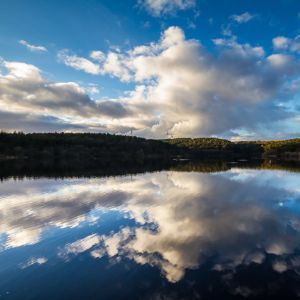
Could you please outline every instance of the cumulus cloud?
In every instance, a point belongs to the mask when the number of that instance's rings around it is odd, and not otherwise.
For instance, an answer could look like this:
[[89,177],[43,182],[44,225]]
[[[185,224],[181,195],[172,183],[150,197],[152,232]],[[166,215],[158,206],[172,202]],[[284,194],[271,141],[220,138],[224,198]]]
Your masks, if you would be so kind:
[[[108,74],[113,77],[117,77],[124,81],[130,81],[131,78],[129,74],[129,71],[123,62],[120,54],[113,52],[109,52],[106,56],[100,51],[92,51],[89,57],[98,63],[96,63],[86,58],[71,54],[67,50],[63,50],[58,53],[58,57],[59,61],[63,63],[67,66],[74,68],[74,69],[83,71],[90,74],[97,75],[103,75]],[[99,63],[104,63],[101,65],[97,64]]]
[[29,51],[34,52],[46,52],[48,51],[46,47],[42,46],[33,45],[24,40],[20,40],[19,43],[20,44],[26,47]]
[[281,103],[294,97],[289,86],[291,79],[296,80],[300,73],[299,61],[292,55],[277,53],[266,56],[264,49],[259,45],[241,44],[234,35],[227,38],[217,38],[213,40],[216,48],[215,54],[211,54],[202,46],[200,41],[187,39],[183,31],[178,27],[170,27],[164,31],[157,42],[137,46],[126,51],[110,49],[107,53],[96,50],[91,52],[89,58],[80,57],[65,50],[58,54],[60,61],[75,69],[99,76],[107,75],[136,86],[116,99],[97,99],[93,101],[86,94],[84,88],[75,83],[59,83],[47,82],[40,71],[35,66],[8,62],[3,63],[9,73],[0,75],[2,110],[8,109],[21,113],[29,112],[59,119],[71,125],[83,126],[88,130],[100,131],[105,130],[112,133],[125,133],[133,129],[134,134],[147,137],[165,138],[168,133],[174,137],[186,136],[191,137],[203,135],[227,135],[236,130],[253,131],[278,121],[293,117],[292,113],[285,110],[284,106],[276,105],[279,98]]
[[272,54],[267,58],[271,65],[275,68],[285,69],[285,70],[289,72],[294,69],[293,68],[295,62],[292,56],[283,54]]
[[300,35],[299,35],[294,38],[294,39],[282,36],[275,37],[272,41],[273,41],[273,47],[277,50],[287,50],[293,52],[300,53]]
[[[138,46],[126,52],[108,52],[105,59],[101,56],[103,74],[109,74],[122,80],[136,82],[136,89],[130,93],[126,100],[128,106],[133,107],[138,116],[142,116],[143,121],[139,118],[128,120],[131,126],[138,129],[135,134],[159,137],[165,137],[165,133],[169,132],[174,136],[192,136],[218,134],[238,128],[248,128],[265,121],[266,110],[269,116],[267,122],[277,120],[287,116],[285,111],[277,107],[274,100],[278,97],[285,84],[288,60],[292,61],[292,57],[266,57],[263,47],[238,43],[236,37],[231,37],[227,39],[215,39],[214,42],[218,48],[219,56],[212,56],[202,47],[199,41],[186,39],[183,31],[177,27],[170,27],[163,33],[159,42]],[[295,59],[293,71],[288,72],[289,77],[299,74],[299,64]]]
[[67,50],[63,50],[58,53],[58,59],[66,65],[71,67],[77,70],[81,70],[94,75],[100,74],[100,69],[98,65],[85,58],[76,56],[76,55],[69,54]]
[[249,13],[250,12],[247,12],[243,13],[239,15],[235,14],[230,17],[230,18],[236,22],[241,24],[242,23],[246,23],[253,19],[255,16]]
[[[109,118],[114,119],[130,114],[128,110],[120,102],[111,100],[104,100],[94,101],[86,94],[85,89],[78,84],[73,82],[48,82],[42,75],[41,71],[35,66],[23,63],[15,62],[8,62],[4,61],[3,66],[7,72],[6,74],[0,74],[0,113],[3,117],[0,121],[6,129],[24,129],[28,128],[29,131],[35,131],[42,128],[42,131],[61,129],[87,130],[88,127],[96,127],[100,130],[106,128],[104,120],[109,114]],[[15,115],[15,117],[9,121],[9,116]],[[4,122],[6,119],[8,123]]]
[[103,62],[105,58],[105,54],[101,51],[97,50],[95,50],[91,52],[90,55],[91,58],[99,62]]
[[250,55],[249,56],[263,57],[265,54],[263,47],[257,46],[252,47],[249,43],[243,44],[239,44],[236,36],[228,35],[231,37],[226,39],[225,38],[221,38],[213,39],[213,43],[217,46],[222,46],[235,51],[239,53],[244,56]]
[[179,10],[185,10],[193,7],[197,4],[195,0],[139,0],[139,4],[144,7],[153,15],[157,17],[163,15],[168,14],[172,14]]
[[277,37],[272,40],[273,42],[273,44],[274,48],[279,49],[287,49],[289,45],[290,41],[291,40],[283,36],[279,36]]

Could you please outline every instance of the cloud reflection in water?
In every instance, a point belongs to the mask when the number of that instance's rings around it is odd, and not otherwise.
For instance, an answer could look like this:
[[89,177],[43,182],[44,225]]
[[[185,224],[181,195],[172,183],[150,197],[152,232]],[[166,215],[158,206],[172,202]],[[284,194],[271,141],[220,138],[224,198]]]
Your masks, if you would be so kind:
[[300,193],[298,189],[299,175],[291,173],[234,169],[228,172],[211,174],[178,172],[164,172],[124,177],[96,179],[73,179],[61,181],[45,180],[15,182],[9,181],[2,183],[0,207],[0,232],[6,236],[2,245],[3,250],[38,243],[43,237],[43,232],[50,227],[60,228],[75,227],[85,223],[98,222],[95,212],[115,210],[135,221],[136,226],[129,226],[118,229],[110,234],[101,234],[95,233],[73,242],[62,246],[58,253],[59,257],[71,259],[75,255],[89,251],[91,256],[98,259],[106,255],[110,257],[128,258],[139,264],[149,264],[159,268],[169,282],[178,282],[188,269],[196,269],[209,258],[215,259],[213,269],[219,271],[236,268],[241,265],[247,266],[251,263],[262,264],[269,254],[275,255],[272,266],[275,271],[282,273],[289,269],[300,270],[300,256],[291,256],[299,246],[299,232],[300,228],[299,205]]

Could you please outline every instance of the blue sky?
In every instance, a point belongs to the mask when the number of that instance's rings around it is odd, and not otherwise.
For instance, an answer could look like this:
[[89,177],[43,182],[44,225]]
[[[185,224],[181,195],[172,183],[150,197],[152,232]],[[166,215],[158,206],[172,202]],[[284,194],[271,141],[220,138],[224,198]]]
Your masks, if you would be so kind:
[[154,138],[212,136],[236,139],[278,139],[299,136],[300,127],[299,108],[300,74],[300,4],[298,0],[251,1],[189,0],[126,0],[122,1],[102,0],[47,1],[37,0],[2,0],[0,7],[0,128],[7,131],[20,130],[27,132],[44,131],[106,132],[130,135],[131,129],[135,135]]

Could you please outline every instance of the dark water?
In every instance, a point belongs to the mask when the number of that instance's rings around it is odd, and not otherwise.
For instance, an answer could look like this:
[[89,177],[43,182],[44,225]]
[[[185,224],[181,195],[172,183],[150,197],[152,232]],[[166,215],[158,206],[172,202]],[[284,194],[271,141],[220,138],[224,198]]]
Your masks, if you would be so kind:
[[111,177],[87,177],[57,179],[44,177],[40,178],[6,179],[0,183],[0,299],[220,299],[297,299],[300,294],[300,173],[284,170],[253,169],[232,164],[232,167],[200,171],[196,168],[181,169]]

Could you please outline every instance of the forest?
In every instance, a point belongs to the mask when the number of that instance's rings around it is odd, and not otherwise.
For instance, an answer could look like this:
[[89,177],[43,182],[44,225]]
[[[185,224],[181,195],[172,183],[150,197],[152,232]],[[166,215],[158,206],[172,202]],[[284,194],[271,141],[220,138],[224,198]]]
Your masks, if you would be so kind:
[[233,142],[225,139],[213,138],[179,138],[159,140],[148,139],[132,136],[91,133],[35,133],[25,134],[21,132],[10,133],[0,132],[0,160],[15,160],[48,161],[75,162],[79,164],[96,163],[100,165],[126,163],[130,164],[135,163],[139,164],[148,163],[152,161],[164,161],[188,159],[216,158],[225,159],[257,158],[255,159],[270,157],[300,159],[300,138],[287,140],[275,141],[255,141]]

